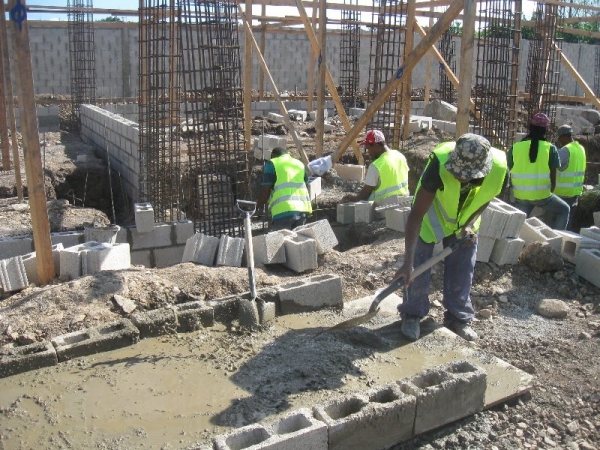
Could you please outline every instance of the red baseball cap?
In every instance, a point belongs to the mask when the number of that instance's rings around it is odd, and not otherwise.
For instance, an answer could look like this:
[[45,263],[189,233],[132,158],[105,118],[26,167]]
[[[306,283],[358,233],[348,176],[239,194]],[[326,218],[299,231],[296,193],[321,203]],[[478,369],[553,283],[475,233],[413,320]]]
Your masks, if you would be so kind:
[[385,142],[385,137],[382,131],[374,129],[373,130],[369,130],[366,135],[365,140],[359,143],[359,145],[363,145],[370,144]]

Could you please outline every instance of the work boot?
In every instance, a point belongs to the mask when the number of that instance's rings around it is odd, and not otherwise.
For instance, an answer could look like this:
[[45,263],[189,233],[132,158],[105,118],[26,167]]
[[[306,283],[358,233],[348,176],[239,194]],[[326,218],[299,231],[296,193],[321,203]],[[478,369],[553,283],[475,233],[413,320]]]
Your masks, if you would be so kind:
[[401,331],[402,335],[409,340],[415,341],[419,338],[420,334],[420,316],[407,316],[402,317]]
[[473,341],[478,339],[478,335],[471,327],[469,323],[467,323],[456,321],[451,321],[449,322],[445,322],[445,326],[462,338],[468,341]]

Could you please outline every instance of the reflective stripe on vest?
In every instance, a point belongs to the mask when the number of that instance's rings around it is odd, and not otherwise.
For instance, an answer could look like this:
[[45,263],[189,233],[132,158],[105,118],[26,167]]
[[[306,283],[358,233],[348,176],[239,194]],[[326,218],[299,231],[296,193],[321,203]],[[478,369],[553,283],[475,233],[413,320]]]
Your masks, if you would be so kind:
[[547,198],[551,195],[551,187],[549,161],[551,143],[541,140],[538,143],[538,154],[535,162],[531,163],[529,160],[529,152],[531,141],[527,140],[516,143],[512,146],[513,164],[510,174],[515,198],[523,200],[541,200]]
[[409,170],[405,156],[398,151],[394,150],[387,150],[372,163],[378,170],[380,185],[370,194],[369,201],[379,201],[394,195],[409,196],[408,183],[408,174]]
[[276,216],[283,213],[290,212],[304,212],[311,213],[312,209],[309,194],[304,181],[305,173],[304,165],[299,161],[288,154],[284,154],[271,160],[275,168],[276,180],[269,202],[270,211],[272,216]]
[[[458,211],[460,197],[461,183],[446,170],[445,165],[450,153],[454,148],[455,142],[447,142],[439,145],[433,151],[440,163],[440,175],[444,188],[437,191],[432,204],[423,220],[420,232],[420,238],[427,243],[440,242],[443,238],[458,232],[478,209],[490,201],[499,194],[502,188],[507,169],[506,154],[498,149],[491,148],[493,163],[491,171],[485,178],[481,186],[472,188],[464,202],[460,211]],[[471,227],[473,231],[477,231],[480,220],[479,218]],[[419,181],[417,192],[420,187]]]
[[569,152],[569,162],[567,167],[564,172],[557,171],[556,187],[554,193],[562,197],[575,197],[579,195],[583,192],[583,187],[585,175],[586,163],[586,158],[585,149],[578,142],[574,141],[565,146]]

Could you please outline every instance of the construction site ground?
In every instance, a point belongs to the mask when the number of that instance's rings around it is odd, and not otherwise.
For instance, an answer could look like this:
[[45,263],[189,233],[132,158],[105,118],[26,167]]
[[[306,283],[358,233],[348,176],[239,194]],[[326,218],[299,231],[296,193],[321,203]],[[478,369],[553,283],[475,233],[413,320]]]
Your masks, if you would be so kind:
[[[217,326],[197,332],[147,340],[129,348],[63,363],[51,368],[0,379],[0,448],[190,448],[232,428],[275,417],[302,404],[315,404],[345,392],[355,392],[405,375],[405,366],[431,366],[426,352],[431,333],[421,342],[408,345],[399,338],[399,316],[384,314],[363,327],[316,336],[316,332],[346,319],[338,310],[277,318],[272,327],[251,333],[234,327]],[[539,273],[522,264],[511,266],[477,263],[472,296],[478,315],[472,326],[481,336],[474,349],[501,359],[534,376],[533,391],[398,445],[393,449],[466,448],[480,449],[549,448],[596,449],[600,444],[600,290],[577,276],[568,262],[560,271]],[[141,310],[173,305],[182,292],[210,300],[248,290],[248,274],[245,268],[211,268],[188,263],[164,269],[132,268],[39,287],[33,286],[0,300],[0,347],[45,339],[123,317],[111,299],[115,293],[132,299]],[[345,226],[339,247],[319,257],[319,269],[299,276],[282,265],[256,269],[257,287],[273,286],[300,276],[333,273],[342,277],[344,300],[364,298],[389,283],[404,254],[402,234],[388,229],[380,222]],[[109,224],[110,204],[84,208],[80,186],[66,188],[80,153],[90,154],[86,194],[107,189],[101,160],[93,158],[93,150],[70,133],[46,134],[44,160],[52,232],[83,228],[86,223]],[[18,202],[14,193],[14,172],[0,172],[0,235],[31,234],[28,204]],[[433,130],[416,136],[404,150],[410,162],[412,190],[433,146],[450,137]],[[359,187],[329,173],[324,177],[315,217],[335,219],[335,205],[344,194]],[[443,265],[439,264],[433,270],[430,319],[423,327],[433,328],[442,321],[441,293]],[[537,302],[545,298],[562,299],[570,308],[565,319],[549,319],[536,313]],[[410,348],[414,359],[402,360],[392,358],[394,345]],[[438,357],[463,347],[461,340],[437,347]],[[341,132],[326,137],[325,152],[332,152],[343,136]],[[197,376],[196,365],[208,368],[209,376]],[[308,139],[313,124],[307,123],[302,132]],[[252,173],[261,173],[258,160]],[[308,142],[305,151],[315,154]],[[201,397],[209,390],[211,398]]]

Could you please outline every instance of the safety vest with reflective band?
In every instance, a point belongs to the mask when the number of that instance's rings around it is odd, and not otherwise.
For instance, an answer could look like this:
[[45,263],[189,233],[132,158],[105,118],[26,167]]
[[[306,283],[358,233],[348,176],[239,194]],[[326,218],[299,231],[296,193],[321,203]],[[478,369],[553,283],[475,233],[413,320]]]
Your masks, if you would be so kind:
[[563,171],[557,171],[556,187],[554,193],[562,197],[573,197],[581,195],[583,188],[586,165],[586,156],[584,148],[577,142],[573,141],[565,146],[569,152],[569,162],[567,168]]
[[551,190],[551,186],[549,162],[550,149],[552,144],[546,141],[540,140],[538,144],[538,153],[536,161],[532,163],[529,159],[529,152],[531,140],[515,143],[512,148],[513,162],[513,166],[510,172],[511,182],[513,188],[514,198],[522,200],[540,200],[548,198],[552,194]]
[[371,194],[368,201],[379,201],[390,196],[394,195],[409,196],[408,183],[408,173],[409,169],[405,157],[399,151],[393,150],[387,150],[372,163],[378,169],[380,184]]
[[[492,147],[493,164],[490,172],[484,179],[481,185],[472,188],[459,211],[461,184],[445,167],[449,154],[455,147],[455,142],[447,142],[439,145],[433,152],[439,161],[439,172],[443,185],[443,189],[438,189],[436,193],[432,204],[423,220],[420,232],[421,239],[427,243],[440,242],[443,238],[459,232],[475,212],[481,207],[489,202],[501,192],[507,170],[506,153]],[[480,216],[470,227],[475,232],[479,229]],[[420,188],[422,181],[418,181],[417,192]],[[431,158],[427,165],[429,166]]]
[[276,176],[276,181],[272,191],[269,203],[270,212],[272,217],[287,212],[301,212],[312,213],[312,208],[308,191],[305,182],[305,169],[302,163],[288,154],[284,154],[270,160],[274,165]]

